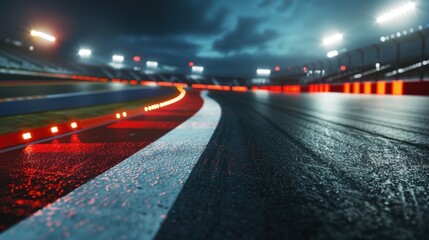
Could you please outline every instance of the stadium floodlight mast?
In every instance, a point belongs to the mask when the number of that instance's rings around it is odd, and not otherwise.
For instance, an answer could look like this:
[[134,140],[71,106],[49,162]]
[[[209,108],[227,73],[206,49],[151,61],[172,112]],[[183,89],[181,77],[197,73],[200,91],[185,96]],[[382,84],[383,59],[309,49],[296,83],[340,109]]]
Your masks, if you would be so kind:
[[343,39],[343,34],[338,33],[336,34],[335,34],[329,37],[324,39],[322,43],[324,44],[322,45],[328,45],[339,42],[340,41]]
[[92,52],[90,49],[80,49],[78,53],[78,55],[82,57],[87,58],[91,56]]
[[146,63],[146,67],[149,68],[154,69],[158,67],[158,62],[154,61],[147,61]]
[[56,40],[57,39],[53,36],[36,30],[31,30],[30,34],[34,37],[38,37],[47,41],[51,42],[55,42]]
[[332,58],[338,56],[339,52],[336,50],[332,50],[334,51],[330,51],[327,53],[327,57],[329,58]]
[[269,76],[271,74],[271,70],[269,69],[257,69],[256,73],[257,73],[258,76]]
[[124,60],[124,56],[120,55],[113,55],[112,57],[112,61],[116,63],[122,63]]
[[416,7],[416,3],[414,2],[410,2],[400,7],[381,15],[376,19],[377,23],[381,24],[392,20],[400,16],[413,11]]
[[200,66],[193,66],[192,68],[192,72],[198,73],[202,73],[204,71],[204,67]]

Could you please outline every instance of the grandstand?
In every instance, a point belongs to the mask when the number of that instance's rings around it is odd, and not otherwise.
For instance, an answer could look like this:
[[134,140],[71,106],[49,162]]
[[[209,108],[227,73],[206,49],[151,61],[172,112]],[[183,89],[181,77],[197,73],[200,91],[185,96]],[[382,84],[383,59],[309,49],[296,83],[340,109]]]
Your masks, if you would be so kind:
[[[257,85],[288,85],[295,84],[306,85],[314,83],[336,83],[370,81],[387,80],[424,80],[429,78],[429,61],[427,51],[427,37],[429,33],[429,29],[422,29],[403,37],[366,46],[350,51],[345,51],[333,58],[324,59],[301,65],[296,66],[275,74],[269,79]],[[76,75],[96,77],[101,78],[146,81],[179,82],[190,84],[198,83],[220,85],[249,85],[256,84],[250,78],[206,76],[199,74],[192,74],[176,73],[139,69],[123,68],[119,69],[106,65],[91,65],[79,63],[74,60],[61,57],[47,52],[30,50],[28,46],[16,41],[8,39],[0,41],[0,79],[9,79],[12,75],[14,79],[62,78],[67,79]]]

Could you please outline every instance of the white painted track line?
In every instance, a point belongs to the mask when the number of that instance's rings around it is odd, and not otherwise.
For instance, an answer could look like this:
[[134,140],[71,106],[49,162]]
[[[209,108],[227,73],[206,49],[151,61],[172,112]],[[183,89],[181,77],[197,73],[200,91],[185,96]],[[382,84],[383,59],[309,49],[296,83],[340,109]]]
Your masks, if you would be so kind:
[[0,235],[0,239],[61,239],[65,238],[74,239],[152,239],[156,234],[162,223],[176,199],[193,168],[207,145],[216,128],[221,116],[221,109],[218,103],[208,97],[205,91],[202,95],[204,102],[203,107],[192,117],[182,124],[159,139],[109,170],[11,228]]

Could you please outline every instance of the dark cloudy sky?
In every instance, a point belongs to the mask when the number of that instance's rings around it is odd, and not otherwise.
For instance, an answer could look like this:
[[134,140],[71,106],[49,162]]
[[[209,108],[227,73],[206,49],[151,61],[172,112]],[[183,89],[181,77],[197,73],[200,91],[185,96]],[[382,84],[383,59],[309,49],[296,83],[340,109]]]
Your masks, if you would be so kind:
[[429,22],[429,1],[417,0],[417,9],[411,16],[385,25],[378,25],[375,19],[379,14],[409,1],[405,0],[151,0],[130,1],[82,0],[16,0],[0,2],[0,36],[23,41],[28,40],[29,29],[35,28],[53,33],[58,37],[57,47],[63,52],[74,54],[81,47],[90,47],[93,51],[94,58],[109,60],[112,54],[123,54],[129,59],[138,54],[145,60],[156,60],[162,65],[177,67],[177,71],[187,71],[187,62],[191,60],[204,66],[207,74],[233,75],[253,75],[257,67],[273,68],[276,64],[284,67],[304,63],[320,58],[324,58],[328,49],[321,44],[322,39],[331,33],[339,32],[344,34],[344,41],[338,46],[330,47],[352,49],[379,41],[380,36],[422,25],[426,27]]

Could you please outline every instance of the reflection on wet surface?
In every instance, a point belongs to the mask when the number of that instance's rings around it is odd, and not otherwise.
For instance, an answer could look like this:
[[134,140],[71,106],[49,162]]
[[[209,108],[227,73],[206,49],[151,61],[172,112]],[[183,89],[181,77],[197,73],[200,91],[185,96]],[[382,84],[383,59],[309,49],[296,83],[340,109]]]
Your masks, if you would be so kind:
[[[0,173],[0,231],[31,214],[112,167],[165,134],[193,115],[202,106],[202,100],[198,94],[190,93],[180,102],[165,108],[125,121],[125,123],[133,121],[140,123],[141,128],[115,128],[111,126],[123,124],[120,122],[64,137],[46,143],[31,145],[24,148],[0,154],[1,163]],[[161,126],[155,127],[157,122]]]

